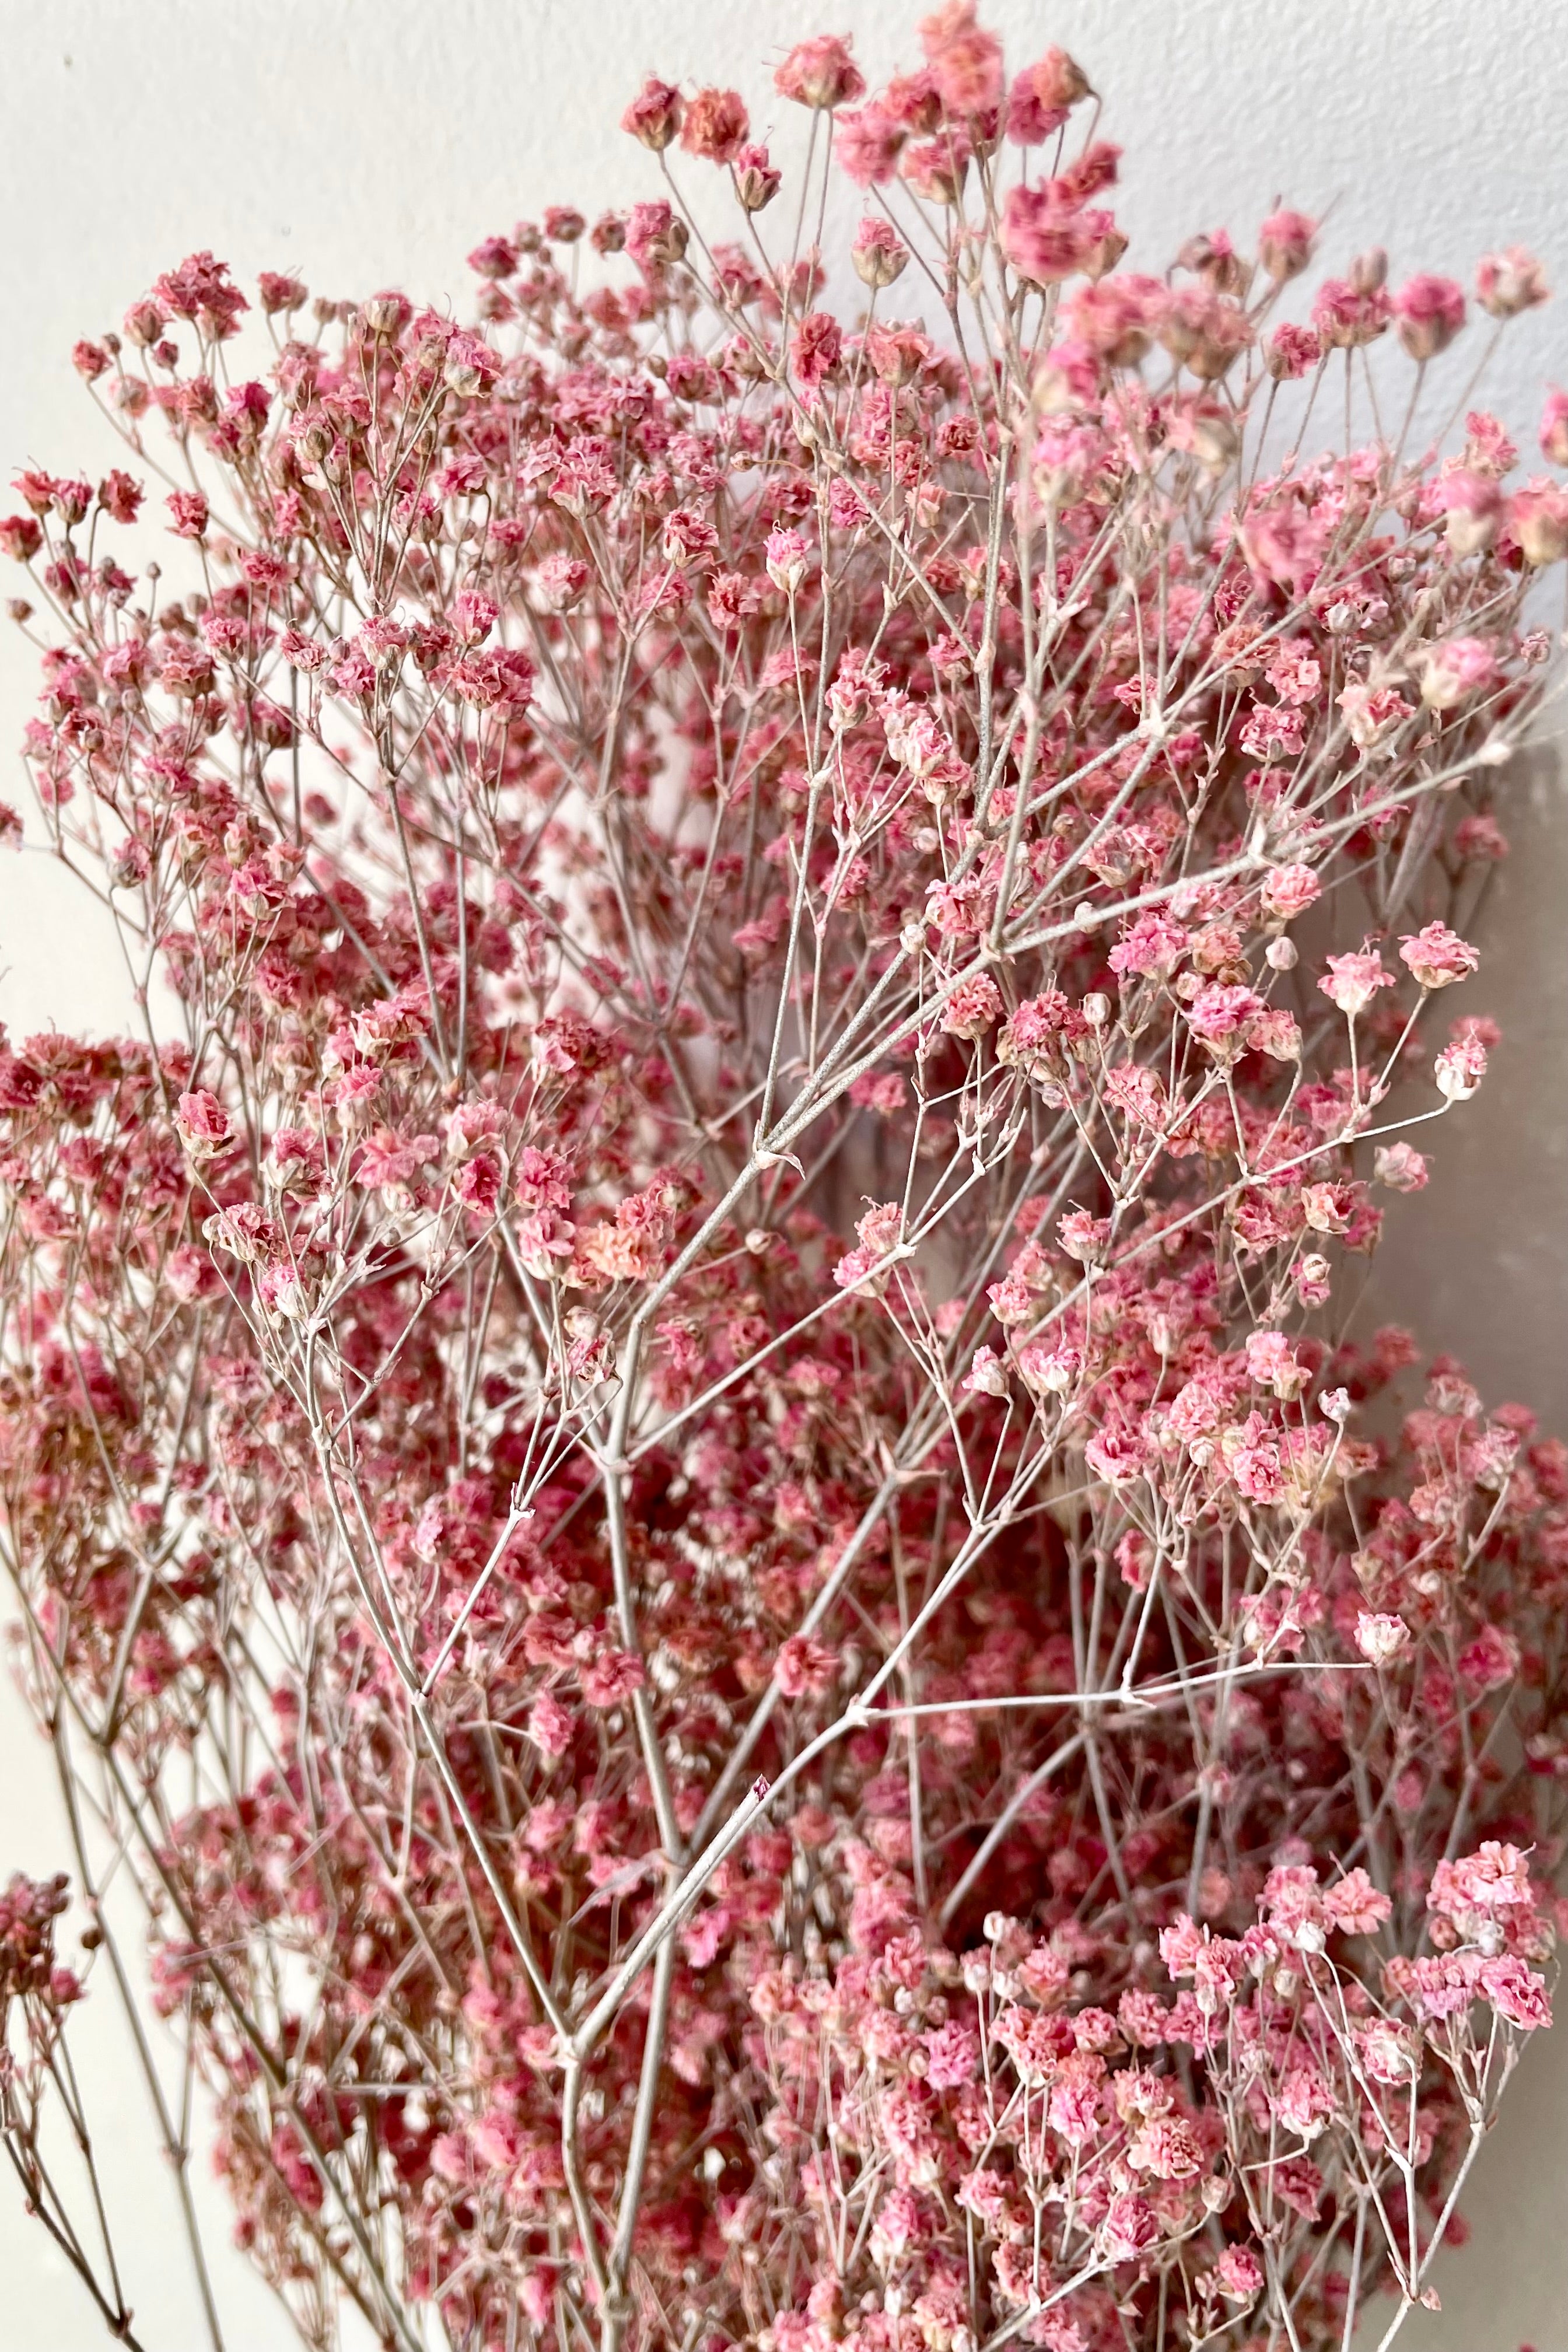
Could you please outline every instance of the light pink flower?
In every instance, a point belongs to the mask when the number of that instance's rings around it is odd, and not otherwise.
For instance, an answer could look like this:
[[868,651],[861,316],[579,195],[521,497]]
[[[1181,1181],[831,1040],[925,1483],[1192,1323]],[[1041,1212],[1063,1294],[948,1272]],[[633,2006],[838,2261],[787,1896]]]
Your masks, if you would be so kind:
[[1438,990],[1468,978],[1479,967],[1479,952],[1442,923],[1435,920],[1415,935],[1406,935],[1400,943],[1401,959],[1425,990]]
[[816,36],[795,45],[774,73],[774,86],[782,95],[816,110],[829,110],[858,100],[864,94],[866,84],[851,55],[852,45],[848,37]]
[[1394,985],[1394,975],[1386,971],[1375,950],[1368,949],[1329,957],[1318,983],[1320,990],[1352,1021],[1365,1010],[1381,989]]
[[1443,641],[1426,649],[1420,660],[1423,701],[1432,709],[1444,712],[1476,694],[1487,691],[1497,682],[1498,667],[1495,651],[1486,641],[1471,636],[1462,636]]
[[1488,1065],[1488,1049],[1479,1038],[1468,1034],[1456,1039],[1439,1052],[1435,1062],[1435,1075],[1439,1091],[1450,1101],[1465,1101],[1474,1095],[1485,1076]]
[[1381,1668],[1391,1664],[1410,1647],[1412,1638],[1408,1625],[1399,1616],[1390,1613],[1362,1611],[1357,1616],[1355,1633],[1356,1643],[1363,1657]]
[[1495,318],[1507,319],[1546,301],[1549,292],[1539,260],[1523,247],[1514,247],[1485,257],[1477,267],[1477,296],[1483,308]]
[[998,37],[978,26],[976,0],[944,0],[944,4],[920,24],[920,38],[943,108],[955,118],[977,115],[997,108],[1003,90],[1003,52]]
[[1425,363],[1446,349],[1462,328],[1465,320],[1465,302],[1462,289],[1451,279],[1422,273],[1409,279],[1393,297],[1392,309],[1401,341],[1410,356]]

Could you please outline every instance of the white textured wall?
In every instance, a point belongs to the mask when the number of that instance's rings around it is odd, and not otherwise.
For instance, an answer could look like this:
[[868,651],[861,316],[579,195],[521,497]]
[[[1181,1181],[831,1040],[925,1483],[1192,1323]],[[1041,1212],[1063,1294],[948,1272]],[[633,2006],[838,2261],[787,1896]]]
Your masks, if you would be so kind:
[[[318,293],[353,295],[395,280],[426,298],[467,294],[461,257],[479,237],[558,199],[597,206],[647,192],[647,159],[614,130],[620,106],[645,70],[734,82],[769,117],[767,67],[801,33],[849,27],[873,73],[913,55],[912,17],[887,0],[0,0],[0,464],[97,471],[110,453],[66,356],[74,337],[109,326],[154,274],[195,247],[212,247],[247,278],[261,267],[297,268]],[[989,10],[1017,61],[1058,40],[1078,53],[1109,99],[1108,131],[1129,150],[1119,206],[1141,265],[1158,267],[1187,232],[1226,225],[1241,240],[1277,195],[1331,216],[1330,253],[1383,241],[1395,266],[1467,272],[1479,252],[1510,241],[1533,242],[1568,289],[1568,0],[1059,0],[1047,11],[999,0]],[[1421,1200],[1397,1205],[1384,1294],[1432,1343],[1465,1354],[1489,1394],[1523,1397],[1568,1434],[1568,817],[1556,769],[1544,764],[1512,827],[1517,850],[1488,908],[1485,968],[1468,1000],[1502,1018],[1509,1038],[1475,1114],[1439,1131],[1436,1180]],[[1532,2053],[1466,2206],[1475,2240],[1443,2270],[1444,2316],[1411,2324],[1411,2352],[1568,2352],[1568,2018],[1557,2038]],[[81,2021],[142,2340],[156,2352],[185,2352],[202,2340],[174,2233],[174,2210],[132,2077],[119,2061],[106,1984]],[[0,1014],[15,1030],[117,1023],[118,977],[110,947],[40,856],[0,867]],[[0,2177],[0,2343],[68,2352],[103,2340],[95,2317]],[[65,1858],[51,1768],[9,1690],[0,1691],[0,1867],[53,1868]],[[1568,377],[1568,298],[1511,331],[1488,395],[1524,433],[1533,429],[1543,377]],[[232,2347],[260,2352],[292,2339],[234,2257],[219,2266]],[[0,743],[14,744],[32,687],[21,648],[0,636]],[[20,782],[8,750],[0,760],[0,798]]]

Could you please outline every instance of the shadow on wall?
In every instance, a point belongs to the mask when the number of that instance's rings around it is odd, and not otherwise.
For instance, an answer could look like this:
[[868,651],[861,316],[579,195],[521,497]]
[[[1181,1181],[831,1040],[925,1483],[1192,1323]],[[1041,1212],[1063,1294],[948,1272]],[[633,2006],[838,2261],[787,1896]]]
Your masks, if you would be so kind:
[[1407,1322],[1426,1350],[1443,1349],[1459,1333],[1467,1371],[1489,1405],[1514,1399],[1539,1413],[1545,1433],[1568,1437],[1568,1353],[1563,1343],[1563,1307],[1568,1286],[1568,738],[1522,757],[1498,796],[1498,814],[1511,844],[1471,933],[1483,956],[1478,976],[1434,1008],[1426,1045],[1429,1055],[1444,1040],[1447,1017],[1461,1013],[1491,1016],[1503,1031],[1487,1081],[1476,1099],[1412,1137],[1431,1160],[1431,1182],[1418,1198],[1392,1201],[1367,1303],[1373,1318]]
[[[1494,2137],[1483,2149],[1458,2211],[1473,2240],[1467,2248],[1449,2243],[1434,2266],[1434,2282],[1444,2306],[1437,2316],[1414,2312],[1398,2340],[1399,2352],[1564,2352],[1568,2345],[1568,2312],[1563,2303],[1562,2248],[1568,2225],[1568,2170],[1563,2160],[1563,2117],[1568,2112],[1568,2019],[1559,1990],[1557,2026],[1529,2047],[1503,2100],[1501,2117]],[[1357,2346],[1376,2347],[1376,2329],[1370,2322],[1358,2334]]]
[[[1563,1302],[1568,1299],[1568,738],[1524,756],[1498,794],[1498,814],[1511,844],[1470,935],[1483,954],[1479,973],[1436,1012],[1487,1013],[1504,1033],[1481,1094],[1414,1138],[1431,1159],[1431,1183],[1418,1198],[1393,1202],[1368,1297],[1366,1323],[1391,1318],[1408,1324],[1426,1350],[1440,1349],[1460,1333],[1466,1368],[1489,1405],[1515,1399],[1540,1414],[1544,1433],[1568,1437],[1568,1349],[1563,1346]],[[1568,2163],[1562,2153],[1568,2105],[1568,2013],[1559,1994],[1557,2029],[1528,2049],[1460,2208],[1474,2243],[1440,2255],[1435,2280],[1445,2307],[1437,2318],[1415,2313],[1402,2339],[1413,2352],[1514,2352],[1521,2340],[1543,2352],[1568,2352],[1561,2251],[1568,2223]],[[1443,1042],[1446,1023],[1431,1023],[1427,1053]]]

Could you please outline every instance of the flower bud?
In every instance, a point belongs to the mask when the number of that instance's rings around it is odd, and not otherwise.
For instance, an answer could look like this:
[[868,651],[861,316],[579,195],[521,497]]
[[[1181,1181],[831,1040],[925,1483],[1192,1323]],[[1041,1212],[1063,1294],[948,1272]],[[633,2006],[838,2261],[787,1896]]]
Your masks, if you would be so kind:
[[1447,477],[1437,486],[1446,509],[1446,537],[1454,554],[1462,560],[1486,550],[1494,541],[1501,514],[1501,498],[1496,483],[1490,478],[1462,467]]
[[166,314],[159,304],[149,297],[132,306],[125,315],[123,323],[127,338],[140,348],[146,348],[158,341],[167,321]]
[[847,37],[818,36],[796,44],[774,73],[774,86],[783,96],[816,110],[830,110],[862,97],[867,85],[851,55],[851,43]]
[[1005,1364],[989,1347],[982,1347],[976,1351],[963,1386],[971,1392],[987,1395],[996,1399],[1005,1399],[1008,1393],[1008,1383]]
[[382,293],[372,298],[363,305],[361,315],[365,333],[374,341],[393,341],[406,323],[411,314],[411,307],[405,297],[393,293]]
[[1034,95],[1043,106],[1070,109],[1092,93],[1092,86],[1086,72],[1069,54],[1058,47],[1051,47],[1032,69],[1030,76]]
[[1299,1297],[1306,1306],[1320,1306],[1325,1303],[1331,1294],[1331,1268],[1326,1257],[1317,1253],[1309,1253],[1298,1261],[1295,1272],[1295,1283]]
[[684,107],[678,89],[651,77],[621,117],[621,127],[656,153],[667,149],[678,135],[684,119]]
[[1240,451],[1240,436],[1234,419],[1215,403],[1205,402],[1195,405],[1185,421],[1185,439],[1190,442],[1191,453],[1206,471],[1216,475],[1225,472],[1235,461]]
[[1489,314],[1500,320],[1508,319],[1547,300],[1549,292],[1539,259],[1523,248],[1516,247],[1483,258],[1477,270],[1477,298]]
[[589,583],[590,572],[586,562],[563,551],[557,551],[544,558],[534,578],[534,588],[539,602],[546,611],[558,614],[570,610],[581,601]]
[[[1083,261],[1084,276],[1096,284],[1114,270],[1128,250],[1130,240],[1128,236],[1112,224],[1095,239]],[[1091,218],[1103,219],[1109,217],[1102,214],[1083,216],[1086,221]]]
[[743,147],[734,162],[735,184],[739,200],[747,214],[757,214],[768,205],[779,190],[783,175],[771,163],[766,146]]
[[1422,700],[1430,709],[1444,712],[1454,708],[1471,695],[1488,690],[1497,682],[1498,670],[1495,657],[1485,641],[1473,637],[1457,637],[1420,649],[1415,658],[1420,672]]
[[150,868],[149,856],[143,844],[132,836],[119,843],[108,861],[107,871],[110,889],[133,887],[145,879]]
[[1358,1614],[1355,1633],[1356,1645],[1364,1658],[1379,1668],[1388,1665],[1411,1645],[1411,1630],[1399,1615],[1363,1611]]
[[188,1156],[199,1165],[230,1151],[237,1138],[231,1116],[208,1089],[197,1089],[179,1096],[174,1123]]
[[1436,1060],[1434,1074],[1438,1089],[1449,1103],[1468,1100],[1478,1089],[1486,1073],[1488,1063],[1487,1048],[1478,1038],[1466,1034],[1440,1051]]
[[1464,325],[1465,307],[1462,290],[1451,280],[1426,273],[1411,278],[1393,298],[1392,307],[1402,343],[1411,357],[1423,364],[1445,350]]
[[805,542],[799,532],[792,529],[777,529],[770,533],[765,547],[766,568],[775,586],[786,594],[793,595],[798,589],[805,576],[806,559]]
[[1279,283],[1295,277],[1306,268],[1311,257],[1317,223],[1300,212],[1283,209],[1267,218],[1259,230],[1259,257],[1267,274]]
[[13,561],[27,562],[37,552],[42,542],[41,526],[30,516],[11,516],[0,522],[0,552]]
[[1540,447],[1550,463],[1559,467],[1568,467],[1568,394],[1554,385],[1548,393],[1539,429]]
[[1568,553],[1568,495],[1553,486],[1544,484],[1520,491],[1509,503],[1507,513],[1508,523],[1526,562],[1534,568],[1555,562]]
[[894,283],[907,265],[910,253],[888,221],[872,215],[861,221],[852,247],[852,263],[861,281],[874,291],[883,289]]

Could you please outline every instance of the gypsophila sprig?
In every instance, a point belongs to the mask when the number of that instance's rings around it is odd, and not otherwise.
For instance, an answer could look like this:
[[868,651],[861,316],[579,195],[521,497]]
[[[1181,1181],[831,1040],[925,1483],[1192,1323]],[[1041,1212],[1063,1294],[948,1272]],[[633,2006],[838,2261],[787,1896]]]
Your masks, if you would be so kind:
[[[1414,1342],[1348,1328],[1387,1202],[1426,1184],[1426,1132],[1477,1092],[1497,1033],[1469,1003],[1472,916],[1505,840],[1494,801],[1542,695],[1568,497],[1479,408],[1426,445],[1415,395],[1472,373],[1464,289],[1368,253],[1314,282],[1315,224],[1299,211],[1132,256],[1111,211],[1121,169],[1087,71],[1058,48],[1013,69],[966,0],[925,21],[914,69],[870,93],[847,40],[819,37],[779,64],[771,146],[734,90],[646,84],[624,121],[649,152],[647,197],[599,218],[563,205],[477,246],[470,323],[389,290],[347,304],[193,255],[73,358],[127,451],[101,485],[27,472],[0,541],[24,565],[44,688],[24,750],[46,838],[108,900],[130,959],[141,1029],[112,1046],[40,1035],[3,1053],[4,1528],[31,1697],[58,1740],[88,1893],[131,1864],[147,1906],[155,2002],[213,2097],[241,2237],[311,2347],[333,2344],[344,2298],[403,2352],[1113,2352],[1388,2342],[1415,2307],[1520,2048],[1547,2015],[1568,1746],[1568,1453],[1441,1358],[1400,1403]],[[67,2006],[22,1891],[5,2132],[28,2151]],[[1475,299],[1500,323],[1544,296],[1538,265],[1516,251],[1481,263]],[[1568,463],[1563,394],[1541,428],[1548,464]],[[810,244],[847,186],[859,225]],[[149,518],[177,544],[131,569]]]

